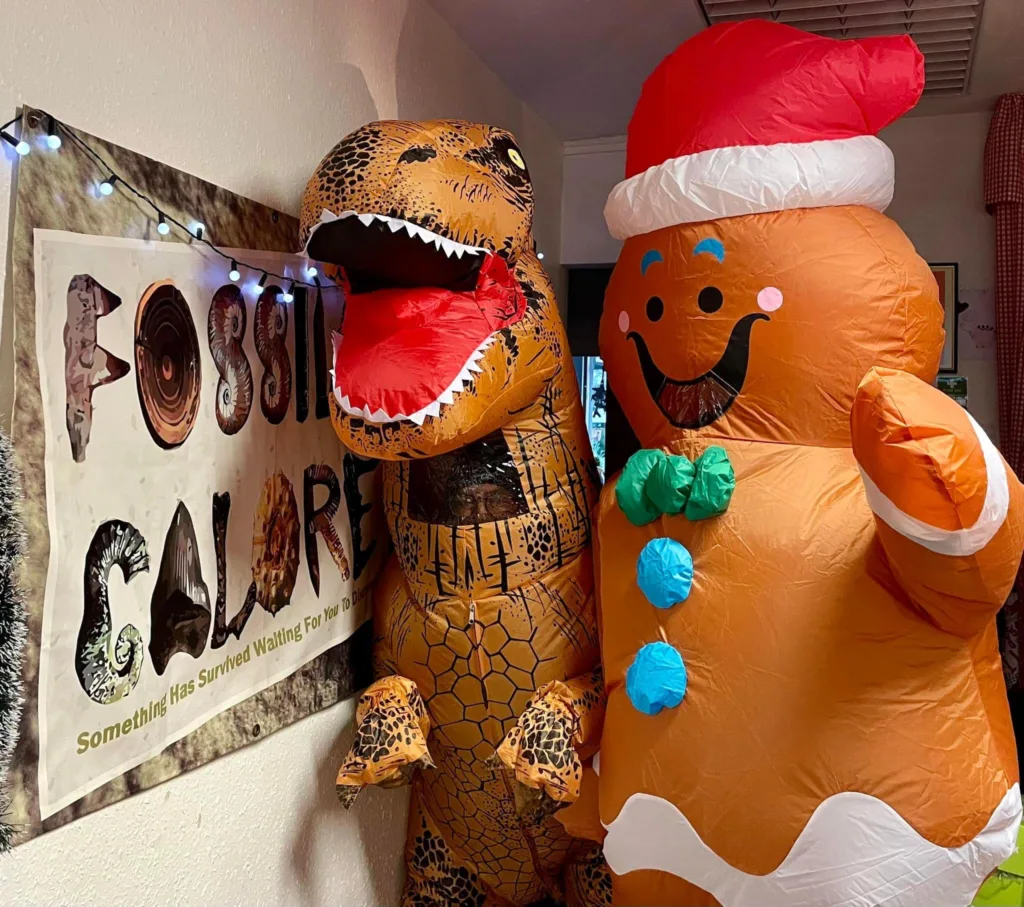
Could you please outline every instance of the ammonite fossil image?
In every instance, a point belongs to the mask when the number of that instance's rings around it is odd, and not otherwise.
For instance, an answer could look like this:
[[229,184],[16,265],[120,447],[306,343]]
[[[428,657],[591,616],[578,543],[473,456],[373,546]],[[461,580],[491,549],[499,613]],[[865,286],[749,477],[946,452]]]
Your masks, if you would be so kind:
[[291,396],[292,377],[290,356],[287,349],[288,313],[286,305],[280,300],[281,288],[276,286],[268,286],[260,297],[255,309],[254,340],[258,356],[265,369],[261,381],[261,408],[268,422],[274,425],[281,423],[287,414]]
[[137,310],[135,329],[135,351],[137,386],[145,420],[154,441],[163,449],[173,449],[184,442],[194,426],[200,403],[201,369],[199,342],[191,312],[183,296],[170,280],[153,283],[144,293]]
[[114,638],[109,600],[110,571],[116,566],[120,568],[125,583],[129,583],[137,574],[149,570],[149,559],[145,539],[134,526],[125,521],[111,520],[100,525],[94,535],[86,556],[84,574],[84,608],[76,649],[75,668],[81,687],[92,701],[102,704],[111,704],[128,695],[138,683],[144,659],[144,649],[141,634],[133,624],[125,624]]
[[218,424],[223,434],[232,435],[238,432],[245,423],[251,410],[253,398],[253,379],[250,364],[242,346],[247,324],[246,304],[241,289],[234,283],[218,288],[211,302],[208,320],[208,337],[210,350],[219,375],[215,411]]
[[283,473],[279,472],[269,478],[264,485],[258,505],[254,524],[252,562],[253,581],[257,588],[257,601],[268,613],[275,614],[289,604],[297,577],[299,560],[300,519],[293,487]]

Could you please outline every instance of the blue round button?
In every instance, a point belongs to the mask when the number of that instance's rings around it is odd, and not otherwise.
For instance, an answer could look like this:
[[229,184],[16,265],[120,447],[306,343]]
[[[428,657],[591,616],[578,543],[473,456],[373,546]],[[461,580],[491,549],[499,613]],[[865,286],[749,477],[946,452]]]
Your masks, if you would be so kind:
[[690,593],[693,577],[693,560],[687,549],[679,542],[669,538],[657,538],[646,544],[639,556],[637,564],[637,581],[640,588],[652,605],[659,608],[669,608],[687,598]]
[[665,708],[674,708],[682,702],[687,689],[687,674],[681,654],[670,644],[660,641],[645,645],[638,652],[626,675],[626,692],[633,706],[639,711],[648,715],[655,715]]

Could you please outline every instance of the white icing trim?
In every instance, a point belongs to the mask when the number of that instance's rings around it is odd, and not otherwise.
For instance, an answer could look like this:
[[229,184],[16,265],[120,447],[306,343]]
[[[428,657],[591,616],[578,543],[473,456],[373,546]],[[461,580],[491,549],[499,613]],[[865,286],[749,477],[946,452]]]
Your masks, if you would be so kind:
[[1006,468],[998,451],[980,426],[969,414],[965,412],[983,451],[987,480],[986,494],[981,512],[972,527],[955,530],[940,529],[925,523],[904,512],[882,492],[861,466],[860,470],[869,506],[876,515],[897,532],[933,552],[950,556],[969,556],[984,548],[991,540],[1002,525],[1007,515],[1009,503],[1009,491]]
[[893,808],[878,798],[855,792],[838,793],[820,803],[779,868],[764,876],[750,875],[729,865],[706,845],[683,814],[669,801],[644,793],[633,794],[608,828],[603,850],[611,870],[620,876],[638,870],[659,870],[682,878],[714,895],[726,907],[966,907],[988,874],[1014,852],[1022,811],[1019,784],[1012,785],[983,829],[973,840],[957,848],[943,848],[924,839]]
[[612,191],[603,210],[610,234],[619,240],[675,225],[764,212],[843,205],[862,205],[882,211],[891,203],[894,185],[894,159],[888,147],[875,136],[858,136],[846,139],[770,145],[738,146],[709,150],[672,159],[621,182]]

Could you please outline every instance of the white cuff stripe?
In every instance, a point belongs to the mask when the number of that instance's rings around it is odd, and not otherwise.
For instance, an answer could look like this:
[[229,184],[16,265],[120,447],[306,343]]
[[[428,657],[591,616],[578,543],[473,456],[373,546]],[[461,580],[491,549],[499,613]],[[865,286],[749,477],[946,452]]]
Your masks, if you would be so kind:
[[945,530],[931,526],[905,513],[882,492],[861,467],[860,469],[869,505],[875,514],[893,529],[909,539],[936,553],[951,556],[971,556],[988,544],[1002,525],[1007,515],[1009,502],[1009,489],[1005,466],[997,449],[977,422],[967,413],[968,418],[981,446],[986,467],[987,485],[985,499],[981,513],[972,527],[955,530]]

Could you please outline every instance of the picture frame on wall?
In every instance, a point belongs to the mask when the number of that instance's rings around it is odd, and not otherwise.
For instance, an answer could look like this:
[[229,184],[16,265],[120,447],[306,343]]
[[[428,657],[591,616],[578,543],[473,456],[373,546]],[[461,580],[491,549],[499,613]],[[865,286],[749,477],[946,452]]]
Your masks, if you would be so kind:
[[940,373],[955,373],[958,368],[958,317],[961,310],[958,293],[958,263],[930,263],[929,266],[938,285],[940,302],[943,308],[944,317],[945,340],[940,361]]

